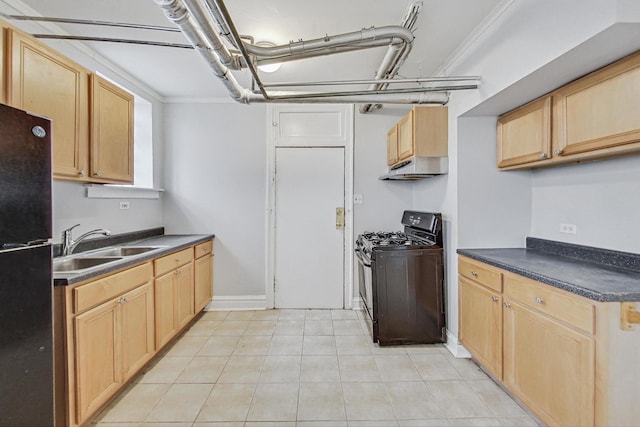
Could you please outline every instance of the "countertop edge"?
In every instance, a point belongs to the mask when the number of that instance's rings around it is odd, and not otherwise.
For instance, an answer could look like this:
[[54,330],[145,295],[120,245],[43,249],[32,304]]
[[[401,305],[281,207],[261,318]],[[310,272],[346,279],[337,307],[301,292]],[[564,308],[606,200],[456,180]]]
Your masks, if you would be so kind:
[[[640,301],[640,292],[626,292],[623,294],[598,292],[572,283],[560,280],[532,271],[517,266],[512,264],[502,262],[479,254],[472,249],[458,249],[456,252],[460,255],[465,256],[528,278],[532,279],[586,298],[600,302],[609,302]],[[519,249],[525,251],[531,251],[531,249],[521,248],[510,248],[513,249]],[[576,260],[571,259],[570,262],[576,262]]]
[[[65,274],[66,273],[54,273],[53,281],[55,287],[62,286],[68,286],[83,282],[141,264],[157,258],[216,238],[214,234],[195,234],[193,235],[159,235],[138,240],[133,240],[122,244],[122,246],[133,245],[144,245],[146,241],[153,240],[156,245],[162,245],[162,240],[167,240],[166,247],[156,249],[145,253],[124,258],[120,260],[97,267],[85,272]],[[179,240],[179,243],[171,243],[169,242]]]

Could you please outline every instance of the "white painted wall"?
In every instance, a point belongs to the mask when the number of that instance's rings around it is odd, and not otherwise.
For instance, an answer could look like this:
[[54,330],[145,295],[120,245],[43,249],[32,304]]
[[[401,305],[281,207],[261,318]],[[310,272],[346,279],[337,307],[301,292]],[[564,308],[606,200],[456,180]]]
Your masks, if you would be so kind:
[[[76,183],[56,180],[53,184],[53,241],[60,242],[60,237],[63,230],[76,224],[82,225],[73,231],[73,235],[78,236],[87,231],[98,228],[106,228],[114,234],[163,226],[163,216],[161,208],[161,200],[153,199],[104,199],[86,198],[87,189],[84,185]],[[130,210],[119,210],[119,200],[130,201]]]
[[[640,209],[640,156],[636,155],[631,157],[567,166],[533,172],[532,187],[532,217],[531,234],[536,237],[636,253],[640,253],[640,227],[637,222]],[[559,233],[560,223],[577,225],[577,235]]]
[[[363,205],[354,204],[354,238],[365,231],[399,230],[403,211],[413,207],[412,196],[412,185],[405,182],[382,181],[377,178],[388,173],[387,160],[386,136],[389,129],[403,116],[411,109],[407,106],[386,106],[381,110],[366,114],[360,114],[356,105],[355,115],[354,194],[361,194],[363,198]],[[355,275],[353,281],[358,281]]]
[[164,216],[167,233],[215,233],[214,297],[265,295],[266,260],[265,245],[266,232],[267,146],[266,106],[262,105],[244,105],[232,103],[208,104],[175,104],[165,105],[165,175]]
[[458,122],[458,246],[464,248],[513,247],[523,247],[531,222],[531,171],[514,171],[506,172],[498,171],[496,167],[496,117],[459,117]]

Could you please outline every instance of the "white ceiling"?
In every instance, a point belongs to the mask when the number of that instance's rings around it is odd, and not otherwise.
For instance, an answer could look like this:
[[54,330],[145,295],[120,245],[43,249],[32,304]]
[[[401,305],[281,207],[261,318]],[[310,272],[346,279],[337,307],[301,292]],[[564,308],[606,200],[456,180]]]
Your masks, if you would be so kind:
[[[353,31],[372,26],[399,25],[410,1],[369,0],[227,0],[226,5],[240,34],[253,35],[256,41],[267,40],[280,44],[293,40],[314,38]],[[116,65],[166,98],[198,98],[227,97],[226,90],[194,50],[100,42],[69,42],[86,44],[89,48]],[[411,77],[435,75],[467,38],[505,0],[423,0],[424,4],[416,26],[414,47],[411,54],[401,70],[401,75]],[[41,16],[172,26],[159,7],[151,0],[0,0],[0,12],[22,15],[37,14]],[[385,47],[354,53],[347,53],[286,63],[275,73],[262,75],[265,82],[352,79],[368,79],[372,77],[385,53]],[[68,24],[46,25],[46,29],[32,23],[24,28],[31,32],[52,32],[75,35],[154,40],[187,43],[182,34]],[[241,82],[248,85],[249,79],[245,71],[236,74]],[[25,25],[14,20],[15,25]]]

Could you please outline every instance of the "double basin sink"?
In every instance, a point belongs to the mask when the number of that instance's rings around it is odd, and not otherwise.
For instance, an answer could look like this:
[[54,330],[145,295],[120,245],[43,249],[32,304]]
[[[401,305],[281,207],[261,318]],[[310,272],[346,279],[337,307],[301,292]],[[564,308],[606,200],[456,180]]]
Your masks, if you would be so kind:
[[118,261],[124,258],[139,255],[157,249],[163,248],[163,246],[141,246],[137,247],[129,246],[114,246],[91,251],[53,259],[53,271],[56,272],[76,273],[106,264]]

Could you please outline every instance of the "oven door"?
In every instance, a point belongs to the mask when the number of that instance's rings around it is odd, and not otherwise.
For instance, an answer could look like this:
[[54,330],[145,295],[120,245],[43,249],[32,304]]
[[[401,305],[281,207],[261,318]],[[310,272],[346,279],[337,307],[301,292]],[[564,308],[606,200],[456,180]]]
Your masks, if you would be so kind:
[[356,255],[357,255],[359,264],[358,268],[359,274],[359,290],[364,310],[366,314],[368,325],[373,321],[373,301],[372,278],[372,273],[371,262],[365,254],[361,250],[356,250]]

